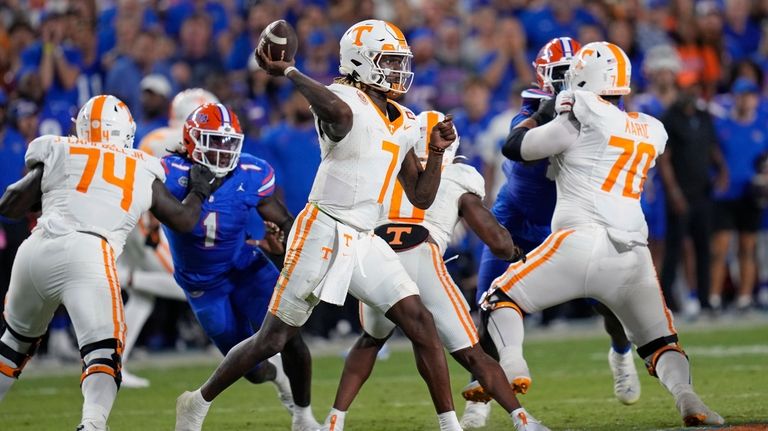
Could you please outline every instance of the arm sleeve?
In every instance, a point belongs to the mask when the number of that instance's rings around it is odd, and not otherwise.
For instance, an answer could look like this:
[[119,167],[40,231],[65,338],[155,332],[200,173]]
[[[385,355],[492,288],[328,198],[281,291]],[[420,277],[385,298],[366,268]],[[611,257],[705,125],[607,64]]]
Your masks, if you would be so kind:
[[554,120],[542,126],[529,130],[523,137],[520,149],[521,158],[526,161],[540,160],[563,152],[569,148],[576,140],[579,134],[578,129],[572,124],[567,115],[560,115]]

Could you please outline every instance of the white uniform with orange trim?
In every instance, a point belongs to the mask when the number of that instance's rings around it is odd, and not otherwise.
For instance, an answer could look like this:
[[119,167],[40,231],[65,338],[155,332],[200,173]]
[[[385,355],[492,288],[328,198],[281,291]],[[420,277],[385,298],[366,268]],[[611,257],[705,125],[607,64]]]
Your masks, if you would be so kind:
[[530,130],[525,136],[521,149],[522,159],[529,160],[551,156],[556,173],[557,201],[552,223],[552,233],[543,244],[528,254],[526,263],[520,261],[511,265],[505,274],[494,280],[492,289],[501,289],[525,311],[531,313],[576,298],[591,297],[605,304],[620,318],[633,344],[641,346],[657,338],[675,333],[671,315],[665,304],[647,245],[647,227],[639,203],[639,199],[648,169],[654,165],[656,157],[664,151],[667,135],[662,124],[650,115],[624,112],[591,92],[575,91],[573,113],[580,126],[578,131],[565,114],[543,126]]
[[[402,186],[397,184],[384,210],[385,218],[379,221],[379,226],[388,226],[392,240],[400,243],[407,234],[399,224],[419,225],[426,228],[434,242],[426,241],[414,247],[397,253],[408,273],[417,284],[423,303],[433,316],[442,342],[450,353],[475,345],[479,341],[477,330],[469,313],[469,307],[463,295],[450,276],[443,261],[443,255],[456,225],[460,221],[459,210],[459,200],[465,193],[471,193],[483,198],[485,186],[483,177],[472,166],[461,164],[449,164],[444,167],[439,188],[434,202],[427,211],[414,208],[403,196]],[[381,312],[361,303],[360,317],[362,329],[375,338],[384,339],[396,326]]]
[[65,137],[43,136],[30,143],[25,158],[28,168],[43,162],[44,172],[41,185],[43,211],[36,227],[19,249],[13,268],[5,313],[9,325],[24,336],[35,337],[43,335],[54,312],[60,303],[65,306],[73,322],[80,347],[98,341],[113,338],[123,341],[125,330],[122,299],[115,266],[115,258],[120,255],[127,237],[139,218],[152,204],[152,183],[157,179],[163,182],[165,175],[159,160],[140,151],[103,143],[93,143]]
[[349,105],[354,115],[352,129],[341,141],[333,142],[318,128],[322,159],[309,198],[309,204],[298,216],[289,236],[285,264],[270,304],[270,312],[290,325],[301,326],[308,318],[313,307],[321,301],[342,305],[347,292],[377,309],[385,311],[406,296],[417,294],[417,288],[390,247],[380,238],[372,234],[387,193],[393,187],[403,159],[419,138],[420,132],[415,115],[408,109],[392,101],[389,106],[400,114],[392,123],[362,91],[348,85],[334,84],[327,87]]

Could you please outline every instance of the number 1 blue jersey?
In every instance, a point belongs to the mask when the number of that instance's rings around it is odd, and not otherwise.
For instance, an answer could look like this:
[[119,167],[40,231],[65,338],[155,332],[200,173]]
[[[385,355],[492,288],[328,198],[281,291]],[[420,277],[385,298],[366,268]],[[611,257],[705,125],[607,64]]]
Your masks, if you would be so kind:
[[[246,234],[248,226],[249,215],[261,199],[272,195],[275,188],[275,175],[273,169],[268,163],[249,154],[242,153],[237,166],[225,179],[223,183],[203,205],[200,220],[191,233],[179,233],[164,227],[168,239],[175,268],[175,278],[185,290],[203,290],[227,277],[230,271],[246,266],[249,262],[238,262],[243,259],[252,259],[251,247],[246,247]],[[165,185],[176,198],[182,200],[186,197],[190,169],[193,163],[186,157],[171,155],[162,159],[166,172]]]

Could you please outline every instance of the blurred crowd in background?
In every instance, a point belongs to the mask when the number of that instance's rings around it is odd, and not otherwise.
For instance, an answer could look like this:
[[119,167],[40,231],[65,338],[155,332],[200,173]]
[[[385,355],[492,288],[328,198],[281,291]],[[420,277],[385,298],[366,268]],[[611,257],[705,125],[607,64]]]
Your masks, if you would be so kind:
[[[272,163],[284,201],[295,215],[304,205],[319,161],[319,148],[308,104],[284,78],[272,78],[257,67],[252,54],[264,27],[282,17],[294,26],[300,39],[296,67],[321,82],[330,83],[338,74],[338,39],[351,24],[372,17],[392,21],[404,31],[413,52],[414,84],[402,102],[417,112],[431,108],[453,113],[461,139],[460,153],[486,177],[489,207],[503,180],[499,148],[521,103],[520,92],[536,81],[531,63],[541,46],[554,37],[570,36],[583,44],[606,39],[622,47],[631,58],[633,94],[625,98],[625,108],[649,113],[663,120],[670,135],[668,149],[648,178],[642,203],[648,220],[650,244],[669,306],[687,317],[768,306],[768,217],[764,190],[768,179],[768,107],[764,79],[768,69],[768,0],[192,0],[5,0],[0,9],[0,192],[23,175],[25,144],[41,134],[73,135],[73,122],[80,105],[96,94],[113,94],[126,102],[138,123],[136,146],[149,131],[167,125],[170,101],[179,90],[203,86],[236,110],[247,135],[244,150]],[[143,338],[152,349],[175,346],[180,338],[193,339],[183,322],[190,319],[183,304],[160,301]],[[0,297],[4,296],[15,251],[34,223],[34,214],[26,221],[0,220]],[[461,235],[446,256],[459,255],[450,268],[458,283],[472,299],[480,244],[474,237]],[[349,320],[336,325],[342,313],[330,308],[314,314],[308,332],[322,337],[356,327],[356,307],[349,306]],[[588,314],[587,308],[572,304],[546,315],[543,322]],[[66,329],[66,316],[53,324]]]

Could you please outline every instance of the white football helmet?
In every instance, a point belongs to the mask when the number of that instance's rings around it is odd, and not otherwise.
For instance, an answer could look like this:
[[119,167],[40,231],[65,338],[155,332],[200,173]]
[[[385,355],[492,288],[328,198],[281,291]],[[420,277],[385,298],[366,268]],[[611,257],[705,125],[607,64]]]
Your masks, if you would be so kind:
[[[380,20],[365,20],[353,25],[343,35],[340,42],[340,73],[347,75],[360,82],[387,93],[402,94],[407,92],[413,80],[413,73],[411,69],[412,53],[402,32],[399,28],[388,22]],[[382,62],[383,57],[392,61]]]
[[569,89],[590,91],[598,95],[610,96],[615,95],[628,95],[631,91],[630,85],[631,77],[631,63],[625,52],[617,45],[607,42],[593,42],[583,46],[577,53],[566,74],[566,79]]
[[219,99],[212,93],[202,88],[192,88],[179,92],[174,98],[171,104],[169,120],[169,128],[177,129],[182,127],[191,113],[200,106],[209,103],[219,103]]
[[110,142],[126,148],[132,148],[136,129],[136,124],[126,104],[116,97],[111,95],[99,95],[91,98],[81,108],[76,119],[76,132],[79,139],[91,142]]
[[[431,132],[434,126],[445,119],[445,115],[438,111],[422,111],[417,117],[420,129],[420,138],[414,148],[414,152],[421,162],[426,162],[428,155],[428,149]],[[456,140],[445,150],[442,161],[444,166],[453,163],[461,140],[456,132]]]

